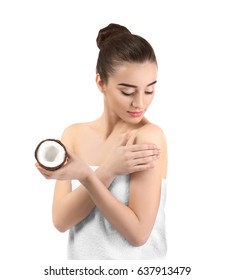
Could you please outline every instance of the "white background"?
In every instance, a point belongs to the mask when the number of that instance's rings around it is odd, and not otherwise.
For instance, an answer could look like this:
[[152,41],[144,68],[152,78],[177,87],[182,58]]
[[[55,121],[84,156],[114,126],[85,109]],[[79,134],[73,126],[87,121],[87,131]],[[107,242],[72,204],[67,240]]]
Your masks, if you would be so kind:
[[[192,274],[186,279],[211,279],[216,276],[233,280],[232,269],[235,248],[234,203],[234,166],[235,150],[234,115],[235,76],[234,9],[231,1],[169,1],[104,1],[60,1],[0,1],[0,116],[1,128],[0,163],[1,180],[0,211],[0,242],[1,266],[0,275],[4,275],[4,279],[22,278],[28,274],[33,279],[43,279],[43,269],[50,265],[72,265],[66,261],[67,233],[63,234],[56,231],[51,222],[51,208],[54,182],[45,180],[37,171],[34,165],[34,150],[38,142],[49,137],[60,138],[62,132],[66,126],[72,123],[92,120],[100,116],[103,106],[103,99],[95,84],[95,69],[98,52],[95,39],[99,30],[112,22],[125,25],[131,32],[145,37],[155,49],[159,65],[157,93],[147,115],[150,120],[162,127],[167,137],[169,157],[168,188],[166,209],[167,219],[168,253],[166,261],[157,262],[139,262],[143,265],[192,266]],[[92,267],[93,262],[81,262]],[[115,261],[108,265],[115,265]],[[178,275],[177,279],[184,279]],[[98,262],[104,265],[108,263]]]

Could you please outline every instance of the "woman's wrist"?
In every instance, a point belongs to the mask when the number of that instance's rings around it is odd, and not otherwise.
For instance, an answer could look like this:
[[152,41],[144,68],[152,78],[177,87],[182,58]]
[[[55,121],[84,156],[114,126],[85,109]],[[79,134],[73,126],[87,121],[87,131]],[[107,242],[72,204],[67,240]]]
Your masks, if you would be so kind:
[[98,179],[104,185],[108,188],[114,180],[115,176],[110,174],[107,170],[107,169],[101,166],[100,167],[95,170],[97,171],[93,171],[91,168],[90,172],[86,173],[86,175],[79,179],[80,183],[86,187],[87,186],[92,182],[96,181]]
[[107,187],[109,187],[113,181],[115,177],[116,176],[112,174],[104,167],[106,166],[101,165],[95,172],[98,177],[103,184]]

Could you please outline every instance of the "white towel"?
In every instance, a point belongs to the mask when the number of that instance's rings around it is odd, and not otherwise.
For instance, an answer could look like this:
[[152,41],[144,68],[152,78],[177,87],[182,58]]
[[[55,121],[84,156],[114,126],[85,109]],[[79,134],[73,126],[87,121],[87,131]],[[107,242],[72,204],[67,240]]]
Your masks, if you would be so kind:
[[[162,179],[162,184],[161,197],[158,212],[154,226],[148,241],[144,245],[137,247],[133,246],[118,233],[104,217],[96,206],[87,217],[80,223],[69,230],[68,251],[68,259],[75,260],[89,260],[93,259],[98,260],[106,260],[147,259],[161,259],[165,257],[167,249],[165,230],[165,215],[164,211],[166,196],[166,180]],[[112,184],[109,188],[109,191],[118,199],[122,202],[127,205],[129,198],[129,189],[130,175],[123,175],[115,178]],[[72,183],[76,187],[79,185],[77,181]]]

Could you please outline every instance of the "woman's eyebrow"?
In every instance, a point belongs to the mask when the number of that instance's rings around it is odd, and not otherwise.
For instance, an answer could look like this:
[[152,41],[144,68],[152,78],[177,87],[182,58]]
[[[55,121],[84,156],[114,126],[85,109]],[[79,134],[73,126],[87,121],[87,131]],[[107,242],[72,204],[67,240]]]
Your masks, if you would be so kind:
[[147,85],[147,87],[152,85],[158,82],[157,81],[157,80]]
[[[133,88],[137,88],[137,86],[135,85],[124,83],[120,83],[117,85],[124,86]],[[153,82],[147,85],[147,87],[152,85],[158,82],[156,81]]]

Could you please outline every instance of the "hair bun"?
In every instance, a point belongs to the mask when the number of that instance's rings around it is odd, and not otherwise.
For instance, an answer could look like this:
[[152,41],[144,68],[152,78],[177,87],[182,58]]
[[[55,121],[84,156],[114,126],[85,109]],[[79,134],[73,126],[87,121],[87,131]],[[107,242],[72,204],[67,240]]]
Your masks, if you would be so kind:
[[98,35],[96,40],[98,48],[101,49],[101,48],[105,41],[106,41],[112,37],[116,35],[118,35],[122,33],[126,33],[131,34],[131,32],[125,27],[118,24],[117,24],[112,23],[107,26],[99,31]]

